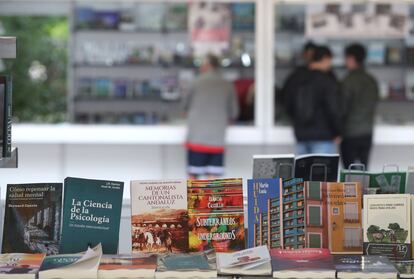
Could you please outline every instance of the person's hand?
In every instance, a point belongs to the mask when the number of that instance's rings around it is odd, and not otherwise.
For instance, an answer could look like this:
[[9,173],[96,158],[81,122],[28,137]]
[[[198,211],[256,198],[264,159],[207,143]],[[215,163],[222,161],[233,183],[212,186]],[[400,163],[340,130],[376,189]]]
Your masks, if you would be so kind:
[[342,137],[338,136],[334,138],[334,143],[338,145],[340,145],[342,141]]

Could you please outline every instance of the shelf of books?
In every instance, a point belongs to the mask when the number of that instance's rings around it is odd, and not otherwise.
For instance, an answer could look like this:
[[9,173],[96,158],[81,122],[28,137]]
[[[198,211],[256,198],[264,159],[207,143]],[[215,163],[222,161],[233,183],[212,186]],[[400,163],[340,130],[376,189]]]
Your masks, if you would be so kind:
[[[124,182],[120,181],[72,177],[65,178],[63,182],[47,183],[7,184],[4,216],[2,250],[0,257],[0,278],[86,278],[90,279],[167,278],[368,278],[414,278],[414,253],[412,248],[414,216],[414,171],[401,170],[372,173],[364,171],[339,170],[339,155],[308,155],[299,157],[282,155],[258,155],[253,158],[253,179],[247,180],[247,187],[243,191],[243,178],[231,178],[195,180],[177,179],[155,180],[131,180],[130,204],[123,204]],[[131,243],[130,250],[119,253],[122,207],[127,207],[131,214],[125,231]],[[326,180],[309,180],[315,162],[326,162]],[[295,170],[280,177],[280,164],[291,164]]]

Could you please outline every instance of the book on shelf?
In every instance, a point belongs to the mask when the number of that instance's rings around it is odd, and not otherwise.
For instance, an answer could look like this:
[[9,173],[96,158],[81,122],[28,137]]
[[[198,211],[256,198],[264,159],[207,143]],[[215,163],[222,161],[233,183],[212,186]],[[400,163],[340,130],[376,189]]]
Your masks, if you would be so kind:
[[404,278],[414,278],[414,260],[405,260],[401,261],[393,261],[393,263],[398,272],[399,276],[399,278],[403,279]]
[[237,251],[245,248],[244,214],[243,203],[243,190],[242,179],[236,178],[228,179],[204,180],[188,180],[188,187],[189,217],[189,251],[194,252],[213,249],[217,252],[228,252]]
[[293,177],[295,160],[295,154],[276,154],[274,155],[253,155],[253,179],[262,178],[281,178],[288,179]]
[[11,76],[5,75],[0,75],[0,148],[1,154],[0,152],[0,157],[7,157],[7,158],[11,157],[12,150],[11,143],[12,116],[12,80]]
[[153,254],[142,254],[138,255],[137,254],[133,255],[104,255],[101,259],[98,271],[98,279],[109,279],[116,278],[131,279],[136,279],[138,274],[140,278],[154,278],[157,265],[157,255]]
[[124,183],[119,181],[97,180],[79,178],[67,177],[64,182],[64,194],[63,217],[60,248],[59,252],[63,254],[83,252],[87,247],[92,247],[101,243],[104,254],[118,254],[119,235],[123,195]]
[[131,214],[132,236],[132,253],[140,252],[173,253],[182,253],[188,251],[188,223],[187,200],[187,180],[170,180],[138,181],[131,181]]
[[0,254],[0,278],[32,279],[36,279],[36,276],[44,259],[46,255],[44,254],[35,254],[13,253],[8,254]]
[[267,246],[263,246],[265,245],[247,249],[232,253],[216,253],[217,261],[217,268],[219,275],[230,275],[235,276],[239,275],[248,276],[262,276],[271,275],[272,271],[270,254]]
[[412,246],[411,239],[411,195],[407,194],[379,194],[375,195],[364,195],[364,216],[363,221],[364,255],[381,255],[389,257],[392,260],[406,260],[411,259]]
[[294,178],[301,178],[307,181],[317,181],[334,182],[338,181],[339,163],[340,154],[311,154],[305,155],[297,156],[295,160],[295,165]]
[[232,29],[234,30],[253,31],[255,26],[255,4],[253,3],[235,3],[231,5],[232,13]]
[[158,264],[155,276],[156,279],[173,278],[217,278],[216,258],[215,254],[213,250],[208,251],[184,254],[169,254],[163,255],[158,257]]
[[292,250],[272,249],[270,253],[271,253],[273,273],[273,278],[335,278],[336,272],[333,258],[328,249],[322,249],[307,248],[303,249]]
[[56,254],[59,252],[59,245],[61,224],[62,196],[62,183],[35,183],[33,184],[11,184],[7,185],[3,238],[2,253],[33,253]]
[[385,256],[376,256],[372,255],[368,256],[356,255],[335,255],[334,258],[337,274],[336,278],[340,279],[351,278],[381,279],[386,279],[397,278],[398,272],[395,268],[392,262]]
[[73,254],[64,254],[47,256],[44,260],[38,273],[39,279],[74,279],[72,278],[81,279],[98,279],[98,270],[102,254],[102,248],[101,244],[99,244],[93,248],[88,248],[85,252]]
[[384,43],[380,42],[373,42],[368,45],[367,52],[367,58],[366,60],[368,65],[384,65],[386,61],[386,47]]
[[280,191],[281,179],[252,179],[248,181],[247,189],[248,209],[248,240],[247,244],[249,248],[262,245],[266,245],[270,248],[280,248],[281,245],[280,240],[280,222],[281,218],[280,214]]
[[341,182],[360,182],[362,185],[364,194],[376,194],[374,193],[383,194],[392,194],[405,193],[406,190],[407,172],[399,171],[385,171],[377,173],[369,172],[362,170],[341,170],[340,179]]

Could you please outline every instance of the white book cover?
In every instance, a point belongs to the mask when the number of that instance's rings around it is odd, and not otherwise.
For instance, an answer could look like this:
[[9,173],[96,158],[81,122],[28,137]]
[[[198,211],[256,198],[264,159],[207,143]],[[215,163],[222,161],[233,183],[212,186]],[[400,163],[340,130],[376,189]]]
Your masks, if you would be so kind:
[[187,180],[154,180],[152,181],[131,181],[131,214],[132,236],[132,252],[137,253],[141,252],[148,253],[182,253],[188,251],[188,233],[187,210]]
[[364,255],[384,255],[393,260],[402,260],[411,259],[411,194],[377,194],[375,195],[364,195],[364,213],[363,224],[364,230],[363,234],[364,240]]

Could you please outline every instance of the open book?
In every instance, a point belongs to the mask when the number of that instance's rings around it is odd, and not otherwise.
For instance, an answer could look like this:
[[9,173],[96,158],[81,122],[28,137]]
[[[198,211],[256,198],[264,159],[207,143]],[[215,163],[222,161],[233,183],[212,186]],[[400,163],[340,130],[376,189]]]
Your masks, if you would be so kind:
[[57,278],[62,279],[70,279],[74,278],[75,273],[77,279],[90,279],[97,278],[98,269],[102,255],[102,248],[101,243],[95,247],[93,249],[89,248],[86,252],[78,254],[69,254],[55,255],[46,257],[40,269],[39,274],[39,279],[53,279]]

